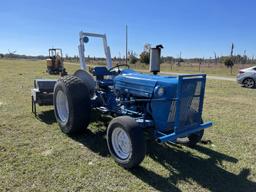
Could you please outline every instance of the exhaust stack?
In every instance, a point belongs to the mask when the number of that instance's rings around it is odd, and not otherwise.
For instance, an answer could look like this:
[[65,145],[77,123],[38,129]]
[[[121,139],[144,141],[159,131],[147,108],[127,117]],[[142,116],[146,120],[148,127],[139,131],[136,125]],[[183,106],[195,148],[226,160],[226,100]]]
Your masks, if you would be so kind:
[[151,72],[155,75],[157,75],[158,72],[160,72],[160,66],[161,54],[161,50],[163,47],[162,45],[158,45],[154,48],[150,48],[150,72]]

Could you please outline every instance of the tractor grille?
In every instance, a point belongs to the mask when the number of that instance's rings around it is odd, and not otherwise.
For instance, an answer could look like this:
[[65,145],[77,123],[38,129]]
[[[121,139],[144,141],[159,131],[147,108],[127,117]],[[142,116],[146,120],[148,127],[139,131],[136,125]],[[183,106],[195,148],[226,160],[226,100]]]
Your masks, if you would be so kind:
[[175,100],[171,103],[169,115],[168,120],[168,124],[171,125],[176,126],[176,131],[183,131],[192,127],[198,126],[201,122],[201,118],[203,102],[204,94],[205,82],[205,78],[180,78],[179,81],[179,85],[180,85],[177,92],[178,99],[176,102]]

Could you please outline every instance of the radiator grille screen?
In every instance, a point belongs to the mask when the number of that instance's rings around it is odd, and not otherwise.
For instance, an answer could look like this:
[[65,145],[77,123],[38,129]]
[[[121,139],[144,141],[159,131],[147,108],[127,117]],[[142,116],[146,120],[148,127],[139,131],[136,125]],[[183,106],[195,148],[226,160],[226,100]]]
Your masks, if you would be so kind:
[[168,118],[168,121],[169,125],[177,125],[177,122],[175,122],[176,118],[177,118],[179,126],[178,127],[178,131],[181,131],[190,127],[198,126],[201,122],[202,105],[204,96],[204,88],[205,82],[204,84],[205,79],[203,78],[197,78],[193,79],[182,79],[180,83],[181,83],[180,89],[179,89],[177,94],[179,95],[179,105],[177,105],[177,101],[172,101]]

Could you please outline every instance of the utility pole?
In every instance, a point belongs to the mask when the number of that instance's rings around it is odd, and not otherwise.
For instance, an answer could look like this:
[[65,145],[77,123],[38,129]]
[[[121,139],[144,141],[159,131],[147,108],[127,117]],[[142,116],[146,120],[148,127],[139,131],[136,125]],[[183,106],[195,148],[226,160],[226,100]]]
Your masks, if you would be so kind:
[[126,66],[128,63],[127,59],[129,58],[127,58],[128,54],[128,27],[126,23]]
[[217,63],[217,58],[215,50],[214,52],[214,56],[215,64],[216,66],[218,62]]
[[[233,53],[234,47],[234,43],[232,43],[231,48],[230,59],[231,57],[231,62],[235,62],[233,60]],[[231,71],[230,71],[232,75],[233,65],[233,63],[230,67]]]
[[232,59],[233,55],[234,45],[232,42],[231,49],[231,55],[230,53]]
[[176,65],[180,66],[181,60],[181,56],[182,52],[180,51],[178,62],[178,64]]
[[200,57],[199,62],[199,73],[201,70],[201,65],[202,59]]
[[244,64],[247,64],[247,61],[246,50],[244,50],[244,56],[243,54],[244,59],[243,57],[244,61]]

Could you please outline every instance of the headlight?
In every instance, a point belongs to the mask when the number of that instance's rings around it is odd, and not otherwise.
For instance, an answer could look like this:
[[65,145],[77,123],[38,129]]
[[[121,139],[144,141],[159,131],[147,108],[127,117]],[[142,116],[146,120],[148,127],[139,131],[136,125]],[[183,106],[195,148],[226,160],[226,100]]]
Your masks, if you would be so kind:
[[163,96],[165,92],[164,88],[163,87],[159,87],[161,88],[158,88],[157,92],[157,96]]

